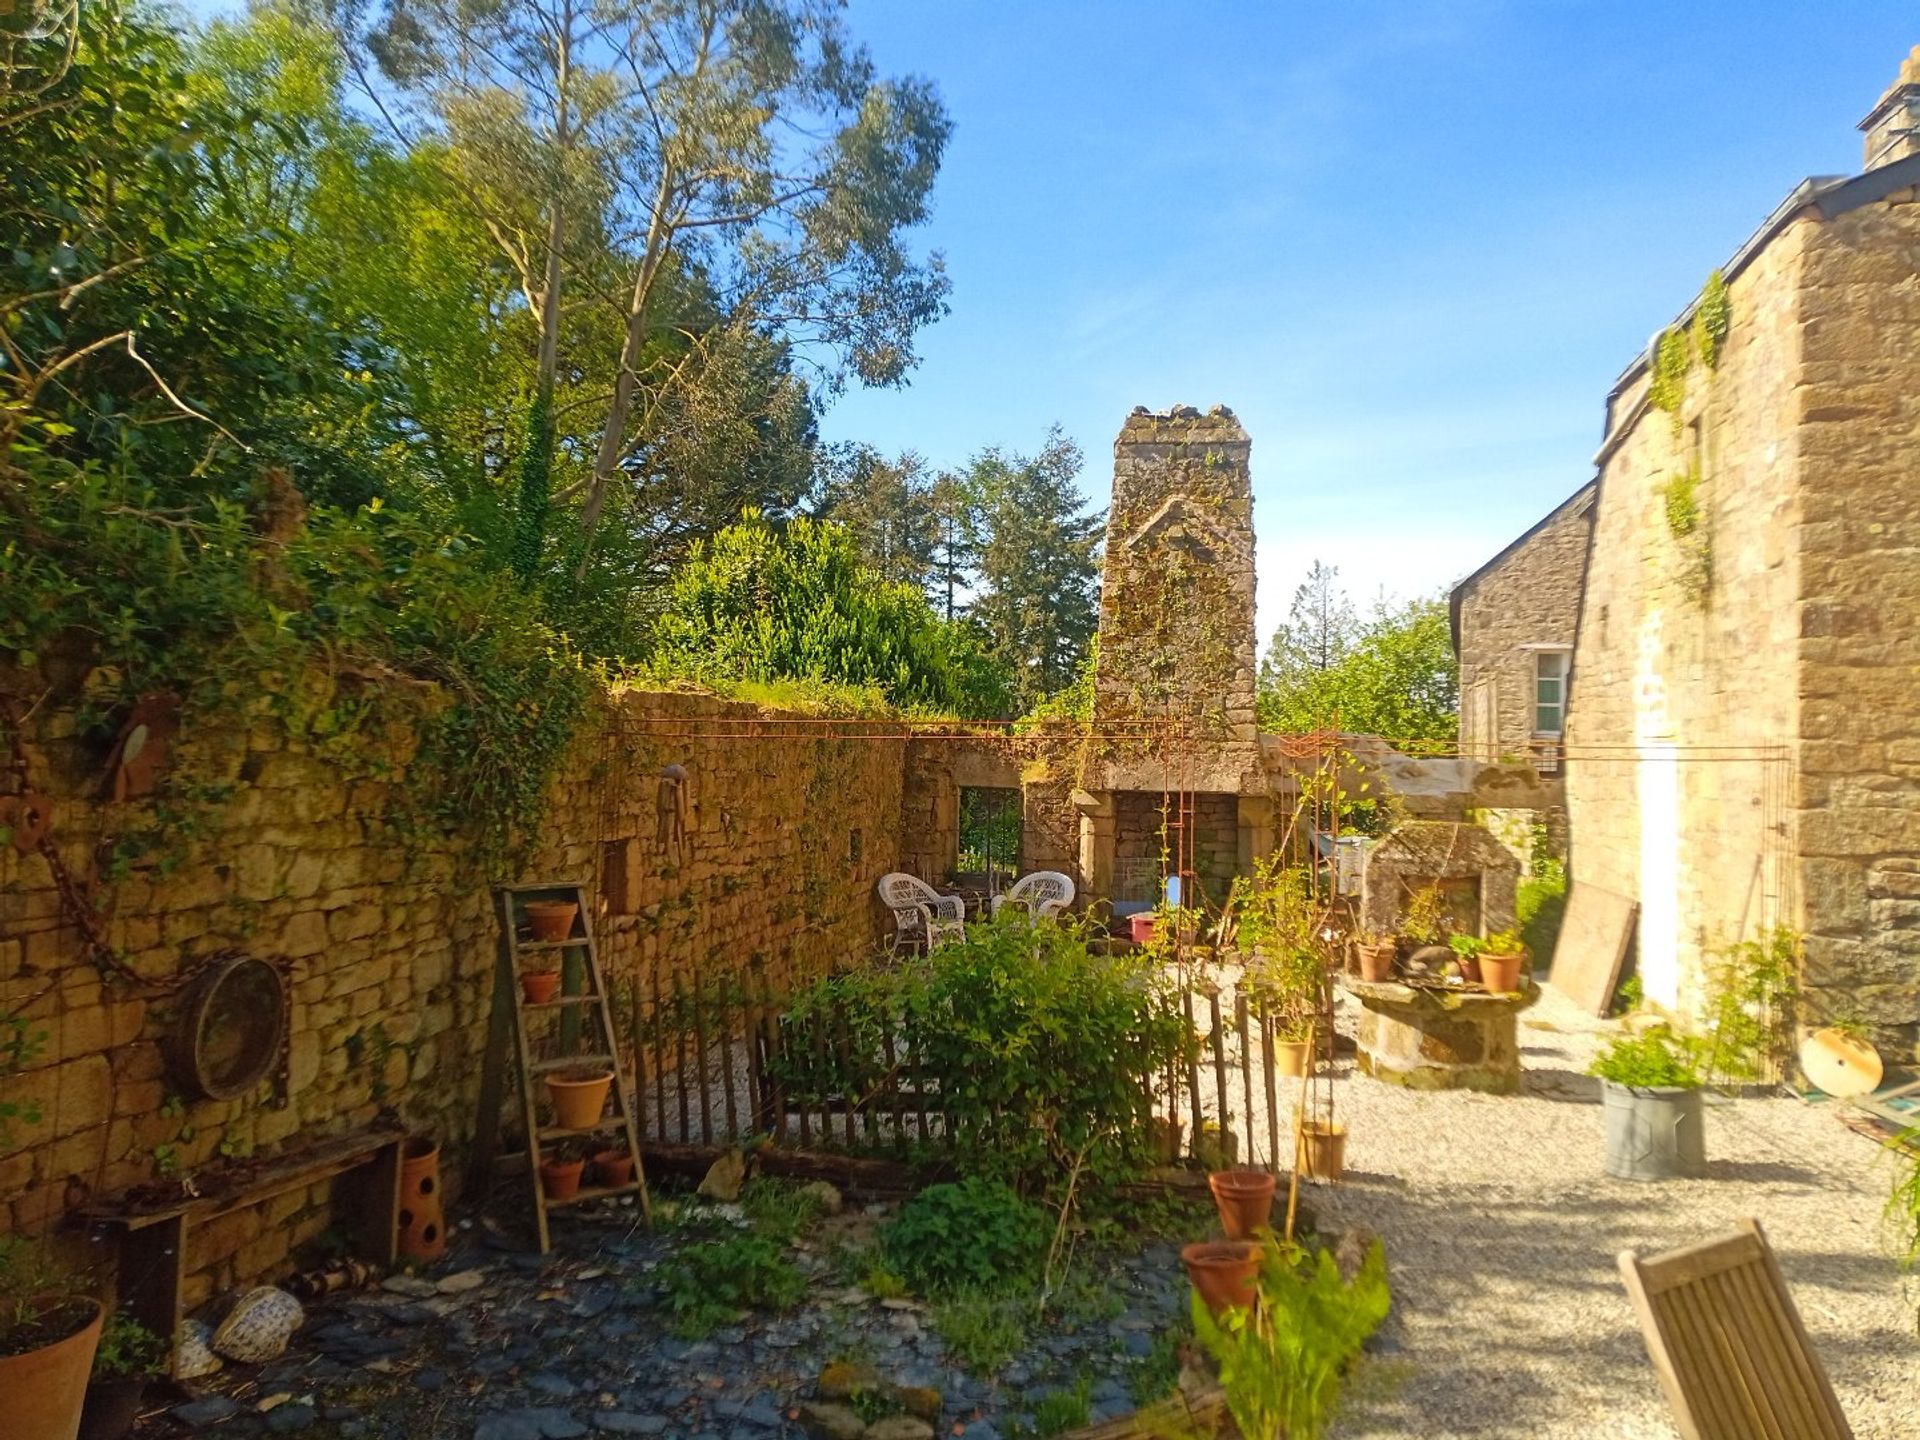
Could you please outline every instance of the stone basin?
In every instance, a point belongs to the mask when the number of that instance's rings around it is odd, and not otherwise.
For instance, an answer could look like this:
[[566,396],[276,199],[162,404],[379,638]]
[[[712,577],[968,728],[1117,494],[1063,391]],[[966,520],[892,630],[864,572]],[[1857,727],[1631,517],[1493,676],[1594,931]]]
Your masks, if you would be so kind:
[[1346,975],[1342,983],[1363,1008],[1358,1031],[1358,1065],[1361,1072],[1388,1083],[1425,1090],[1464,1089],[1510,1095],[1521,1087],[1516,1016],[1539,1000],[1539,986],[1527,977],[1520,991],[1503,994],[1392,982],[1368,982]]

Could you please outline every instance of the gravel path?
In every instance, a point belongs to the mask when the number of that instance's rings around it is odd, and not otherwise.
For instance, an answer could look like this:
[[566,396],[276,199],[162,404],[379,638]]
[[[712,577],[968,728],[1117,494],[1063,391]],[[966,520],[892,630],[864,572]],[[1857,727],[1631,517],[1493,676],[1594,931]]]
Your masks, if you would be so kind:
[[1892,1155],[1843,1127],[1833,1112],[1788,1098],[1744,1099],[1710,1106],[1707,1119],[1709,1174],[1703,1180],[1645,1184],[1605,1176],[1599,1086],[1583,1072],[1611,1025],[1584,1016],[1551,991],[1520,1022],[1527,1091],[1519,1097],[1413,1093],[1360,1078],[1337,1086],[1338,1114],[1350,1127],[1347,1182],[1311,1191],[1321,1226],[1362,1225],[1383,1237],[1397,1301],[1381,1355],[1337,1432],[1342,1437],[1523,1437],[1527,1440],[1673,1437],[1672,1427],[1615,1267],[1619,1249],[1661,1250],[1712,1236],[1746,1215],[1762,1220],[1817,1351],[1859,1440],[1920,1438],[1920,1351],[1912,1300],[1886,1250],[1882,1211],[1894,1171]]

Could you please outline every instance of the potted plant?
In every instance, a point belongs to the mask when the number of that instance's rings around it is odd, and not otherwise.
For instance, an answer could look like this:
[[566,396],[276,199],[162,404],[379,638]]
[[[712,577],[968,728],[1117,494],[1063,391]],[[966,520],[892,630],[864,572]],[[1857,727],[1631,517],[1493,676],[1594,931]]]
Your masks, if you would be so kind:
[[562,978],[559,970],[556,968],[530,972],[523,972],[520,977],[525,1001],[530,1004],[544,1004],[554,999],[559,992]]
[[632,1182],[634,1169],[634,1156],[623,1148],[599,1150],[591,1157],[596,1183],[608,1187],[624,1186]]
[[1253,1239],[1259,1231],[1268,1227],[1271,1208],[1276,1188],[1276,1178],[1270,1171],[1248,1168],[1215,1169],[1209,1176],[1209,1183],[1226,1237],[1230,1240]]
[[614,1076],[611,1070],[583,1067],[549,1076],[546,1082],[557,1125],[564,1129],[585,1130],[598,1125],[603,1115]]
[[[1252,1288],[1259,1303],[1221,1312],[1196,1301],[1191,1308],[1192,1333],[1217,1373],[1231,1423],[1226,1432],[1251,1440],[1319,1440],[1336,1415],[1345,1379],[1368,1338],[1387,1317],[1392,1303],[1383,1251],[1376,1240],[1349,1278],[1329,1250],[1311,1250],[1268,1238]],[[1211,1440],[1220,1430],[1219,1419],[1176,1410],[1146,1432],[1176,1440]]]
[[1455,963],[1461,980],[1467,983],[1480,983],[1483,977],[1481,963],[1488,946],[1487,940],[1469,935],[1454,935],[1446,942],[1455,955]]
[[578,908],[577,902],[553,900],[532,900],[525,903],[525,912],[534,940],[545,943],[561,942],[570,938]]
[[54,1265],[40,1246],[17,1235],[0,1236],[0,1415],[8,1440],[72,1440],[76,1433],[104,1319],[104,1307],[77,1287],[71,1276]]
[[553,1147],[544,1153],[540,1169],[540,1179],[546,1199],[551,1202],[570,1200],[576,1196],[580,1188],[585,1162],[579,1147],[569,1144],[561,1144]]
[[1445,896],[1437,883],[1429,883],[1411,892],[1400,922],[1399,934],[1410,950],[1409,958],[1421,950],[1446,944],[1450,928],[1446,908]]
[[1209,1312],[1217,1315],[1230,1308],[1250,1308],[1255,1300],[1255,1278],[1261,1266],[1262,1249],[1259,1243],[1247,1240],[1193,1242],[1182,1248],[1181,1256],[1193,1288]]
[[1666,1026],[1654,1026],[1640,1034],[1616,1037],[1593,1063],[1589,1071],[1603,1082],[1606,1172],[1618,1178],[1651,1180],[1702,1175],[1705,1167],[1700,1046],[1693,1038],[1676,1035]]
[[132,1430],[149,1381],[165,1369],[165,1348],[158,1336],[124,1311],[115,1311],[104,1323],[80,1420],[78,1440],[120,1440]]
[[1367,931],[1356,935],[1355,941],[1359,973],[1362,980],[1369,983],[1382,983],[1392,980],[1398,956],[1398,944],[1395,936]]
[[1504,930],[1486,938],[1478,957],[1481,982],[1489,992],[1505,994],[1521,989],[1522,976],[1527,969],[1528,949],[1523,939],[1513,930]]

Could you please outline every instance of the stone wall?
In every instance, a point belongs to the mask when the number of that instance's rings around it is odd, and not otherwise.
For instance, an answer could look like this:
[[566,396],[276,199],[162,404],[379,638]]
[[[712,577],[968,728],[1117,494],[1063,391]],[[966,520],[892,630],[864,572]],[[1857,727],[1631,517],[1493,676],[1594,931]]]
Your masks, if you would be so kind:
[[[390,779],[356,779],[335,760],[287,746],[278,730],[230,734],[210,725],[184,735],[177,760],[233,791],[205,826],[103,888],[106,938],[145,983],[108,978],[87,959],[45,859],[0,846],[0,1013],[17,1012],[46,1040],[23,1072],[0,1080],[0,1098],[38,1104],[38,1122],[15,1121],[13,1145],[0,1159],[0,1230],[43,1228],[74,1195],[105,1196],[173,1167],[183,1170],[369,1124],[385,1110],[442,1139],[447,1182],[458,1185],[460,1152],[472,1135],[497,941],[489,876],[474,874],[451,843],[390,824],[409,746],[396,738]],[[584,880],[593,888],[603,955],[614,984],[738,969],[759,956],[772,972],[812,973],[869,949],[882,919],[872,888],[899,858],[905,739],[835,738],[822,725],[704,696],[626,693],[564,771],[517,880]],[[178,998],[166,983],[203,957],[227,950],[285,959],[292,997],[286,1105],[275,1105],[270,1084],[239,1101],[177,1103],[161,1050]],[[125,830],[149,801],[100,801],[100,750],[80,737],[70,713],[37,715],[27,751],[32,783],[51,794],[58,851],[75,875],[88,877],[99,842]],[[190,1296],[285,1270],[289,1249],[327,1225],[324,1185],[209,1226],[189,1262],[196,1272]],[[685,851],[661,845],[656,829],[659,772],[670,763],[686,768],[690,803]]]
[[1808,991],[1822,1012],[1870,1021],[1889,1059],[1920,1059],[1920,707],[1915,704],[1915,677],[1920,675],[1920,489],[1915,486],[1920,404],[1920,191],[1908,187],[1809,230],[1800,269],[1801,380],[1790,399],[1802,480],[1791,535],[1797,554],[1797,602],[1788,613],[1798,650],[1798,771],[1792,799]]
[[1589,482],[1498,559],[1466,581],[1455,592],[1459,673],[1461,754],[1484,761],[1528,757],[1534,734],[1534,658],[1537,647],[1573,645],[1592,519],[1593,485]]
[[[1793,919],[1786,807],[1786,750],[1798,732],[1795,672],[1797,561],[1793,537],[1802,467],[1797,421],[1805,318],[1797,300],[1805,248],[1819,221],[1802,216],[1773,238],[1731,281],[1732,324],[1717,371],[1693,365],[1677,431],[1669,414],[1649,406],[1644,369],[1611,403],[1613,425],[1604,448],[1570,702],[1566,780],[1573,879],[1640,902],[1637,965],[1647,997],[1663,1005],[1685,1009],[1695,1000],[1704,952]],[[1676,537],[1669,526],[1663,488],[1692,465],[1699,470],[1700,526],[1693,537]],[[1709,550],[1710,578],[1700,587],[1700,555]]]

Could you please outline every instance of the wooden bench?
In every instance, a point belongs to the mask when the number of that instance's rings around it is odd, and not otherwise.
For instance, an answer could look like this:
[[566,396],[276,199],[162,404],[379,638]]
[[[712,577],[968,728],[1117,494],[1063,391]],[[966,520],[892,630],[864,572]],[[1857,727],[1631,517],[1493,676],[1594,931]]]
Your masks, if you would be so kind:
[[192,1228],[321,1180],[351,1176],[351,1189],[335,1201],[351,1208],[359,1256],[384,1267],[393,1265],[398,1253],[401,1169],[405,1131],[383,1128],[319,1141],[265,1163],[217,1168],[190,1177],[203,1193],[146,1209],[127,1197],[84,1207],[78,1217],[90,1225],[120,1231],[119,1293],[122,1304],[134,1318],[164,1340],[172,1357],[184,1315],[184,1292]]

